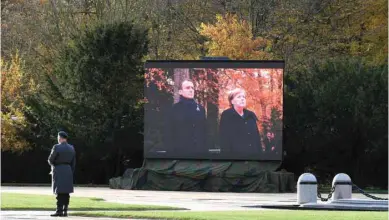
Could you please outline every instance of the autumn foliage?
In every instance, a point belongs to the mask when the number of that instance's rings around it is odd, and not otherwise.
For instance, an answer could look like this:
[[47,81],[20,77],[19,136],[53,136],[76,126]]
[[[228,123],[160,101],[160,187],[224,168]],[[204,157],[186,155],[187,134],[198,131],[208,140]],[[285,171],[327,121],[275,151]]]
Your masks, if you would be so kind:
[[266,50],[270,46],[270,42],[263,38],[259,37],[254,38],[249,23],[245,20],[240,20],[236,15],[226,14],[225,16],[217,15],[216,17],[217,21],[214,25],[201,23],[200,34],[210,39],[206,44],[210,56],[226,56],[234,60],[254,60],[252,59],[262,60],[271,59],[271,54]]
[[2,151],[7,151],[22,152],[31,148],[31,146],[25,139],[21,137],[21,132],[27,131],[29,127],[23,112],[25,105],[23,97],[34,91],[32,83],[25,77],[23,69],[23,62],[17,52],[16,54],[12,56],[10,61],[6,62],[1,59],[1,86],[2,90],[1,95],[1,120],[2,124],[1,129]]

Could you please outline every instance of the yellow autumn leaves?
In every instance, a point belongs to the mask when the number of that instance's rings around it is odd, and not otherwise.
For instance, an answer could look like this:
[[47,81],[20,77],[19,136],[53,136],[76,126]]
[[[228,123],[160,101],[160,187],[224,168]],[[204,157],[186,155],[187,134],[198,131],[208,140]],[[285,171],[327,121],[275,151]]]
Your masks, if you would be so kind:
[[25,139],[20,137],[20,133],[27,131],[28,124],[22,110],[26,107],[22,97],[27,95],[34,91],[32,81],[28,80],[28,77],[24,77],[23,64],[20,57],[17,52],[16,54],[12,56],[9,62],[5,62],[1,59],[1,118],[1,137],[2,145],[1,147],[2,151],[8,150],[13,151],[22,151],[31,148],[30,144]]
[[233,60],[267,60],[272,58],[272,54],[266,51],[270,45],[270,42],[265,39],[260,37],[254,38],[252,32],[251,28],[247,21],[239,19],[236,15],[226,14],[225,16],[219,15],[216,16],[217,22],[214,24],[208,24],[202,23],[200,26],[200,34],[209,38],[210,39],[206,44],[209,56],[226,56]]

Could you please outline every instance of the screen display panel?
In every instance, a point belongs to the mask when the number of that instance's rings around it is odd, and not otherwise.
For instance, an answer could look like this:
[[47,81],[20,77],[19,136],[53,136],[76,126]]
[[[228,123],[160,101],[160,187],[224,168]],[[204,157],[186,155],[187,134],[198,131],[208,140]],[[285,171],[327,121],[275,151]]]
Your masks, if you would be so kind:
[[200,61],[147,61],[145,67],[144,158],[179,159],[246,160],[282,160],[283,94],[283,81],[284,61],[238,61],[202,60]]

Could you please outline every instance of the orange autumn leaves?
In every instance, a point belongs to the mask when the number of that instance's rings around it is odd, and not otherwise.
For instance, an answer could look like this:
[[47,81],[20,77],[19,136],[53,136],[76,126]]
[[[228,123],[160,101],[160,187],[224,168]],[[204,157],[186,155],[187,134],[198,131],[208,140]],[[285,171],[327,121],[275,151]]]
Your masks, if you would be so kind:
[[168,72],[158,68],[150,68],[145,74],[145,82],[147,87],[151,84],[149,83],[154,83],[159,90],[162,90],[171,93],[173,92],[173,87],[171,83],[168,83],[172,81],[172,80],[171,76],[169,79],[168,74]]
[[263,123],[265,122],[270,123],[272,109],[281,113],[280,120],[282,120],[283,92],[283,69],[227,69],[219,73],[219,99],[218,97],[219,115],[226,109],[230,107],[227,97],[228,97],[228,92],[235,88],[241,88],[246,91],[247,109],[254,111],[258,118],[258,128],[262,134],[263,128]]

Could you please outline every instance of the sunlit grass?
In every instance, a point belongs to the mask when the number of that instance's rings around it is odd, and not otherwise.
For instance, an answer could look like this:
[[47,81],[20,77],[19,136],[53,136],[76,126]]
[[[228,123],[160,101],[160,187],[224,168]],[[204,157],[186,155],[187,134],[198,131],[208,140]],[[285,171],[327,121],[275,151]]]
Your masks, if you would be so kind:
[[[1,193],[1,210],[51,210],[55,209],[56,203],[55,196],[26,194],[10,193]],[[153,210],[176,210],[181,208],[176,208],[167,206],[145,205],[122,204],[118,203],[107,202],[100,198],[93,198],[75,197],[71,196],[69,206],[70,210],[125,210],[130,211]]]

